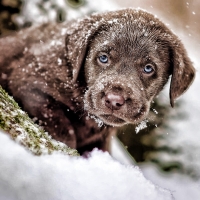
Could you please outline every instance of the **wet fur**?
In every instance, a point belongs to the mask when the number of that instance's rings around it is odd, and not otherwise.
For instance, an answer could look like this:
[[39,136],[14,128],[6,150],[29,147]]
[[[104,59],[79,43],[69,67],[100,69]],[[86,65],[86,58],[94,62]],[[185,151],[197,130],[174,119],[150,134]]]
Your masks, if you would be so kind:
[[[101,149],[107,149],[107,140],[113,126],[120,126],[130,123],[137,123],[147,117],[152,99],[161,91],[171,75],[170,100],[172,106],[174,106],[174,100],[187,90],[195,76],[195,71],[180,40],[161,22],[151,14],[141,10],[126,9],[102,14],[96,14],[77,21],[60,24],[48,24],[40,26],[35,26],[21,31],[15,35],[0,39],[0,84],[18,101],[25,111],[39,123],[55,138],[82,152],[97,147]],[[111,109],[105,105],[105,98],[108,93],[124,97],[125,103],[118,109]],[[150,74],[144,74],[144,66],[149,63],[154,66],[154,72]],[[109,57],[109,62],[105,64],[99,63],[99,57],[103,53]],[[99,127],[95,121],[104,122],[104,126]]]

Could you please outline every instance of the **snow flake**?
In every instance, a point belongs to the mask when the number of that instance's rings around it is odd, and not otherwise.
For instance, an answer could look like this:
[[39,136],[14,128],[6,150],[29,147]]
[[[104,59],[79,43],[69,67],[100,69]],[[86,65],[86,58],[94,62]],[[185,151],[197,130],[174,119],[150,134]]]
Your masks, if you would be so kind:
[[147,126],[147,124],[148,120],[145,120],[141,122],[136,126],[135,130],[136,134],[141,130],[145,129]]
[[70,135],[73,135],[74,134],[74,130],[70,129],[69,132]]
[[153,109],[152,109],[155,114],[158,114],[157,110]]
[[55,44],[55,40],[52,40],[50,44],[52,46],[56,45]]
[[103,122],[102,120],[93,115],[88,114],[88,115],[90,118],[95,120],[95,121],[98,125],[98,127],[102,127],[104,123]]
[[67,29],[65,28],[64,27],[61,31],[61,35],[65,35],[67,33]]
[[62,64],[62,59],[58,58],[57,61],[59,66],[60,65]]

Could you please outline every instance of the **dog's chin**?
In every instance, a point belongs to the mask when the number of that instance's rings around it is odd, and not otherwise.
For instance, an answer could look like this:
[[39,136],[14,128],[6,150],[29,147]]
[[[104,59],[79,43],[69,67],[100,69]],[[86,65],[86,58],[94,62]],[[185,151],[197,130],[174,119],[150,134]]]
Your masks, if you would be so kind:
[[104,123],[105,124],[107,125],[119,127],[124,125],[128,123],[125,121],[125,120],[115,116],[111,114],[110,115],[108,114],[101,114],[103,115],[99,115],[99,117]]
[[109,113],[111,114],[105,113],[98,113],[98,114],[94,112],[92,113],[94,114],[90,113],[90,114],[101,121],[102,122],[104,122],[102,123],[109,126],[120,127],[121,127],[127,124],[137,124],[144,120],[145,119],[146,119],[148,112],[143,113],[139,113],[132,118],[131,119],[122,117],[115,114]]

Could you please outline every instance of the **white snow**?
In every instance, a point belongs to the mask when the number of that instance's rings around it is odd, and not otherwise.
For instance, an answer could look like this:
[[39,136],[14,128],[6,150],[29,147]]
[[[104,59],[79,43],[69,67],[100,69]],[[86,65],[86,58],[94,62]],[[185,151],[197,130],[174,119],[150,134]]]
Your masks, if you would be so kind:
[[123,165],[113,159],[108,153],[104,153],[96,150],[92,152],[91,156],[89,158],[75,157],[71,157],[57,153],[57,154],[42,156],[35,156],[26,151],[23,147],[13,141],[1,131],[0,136],[0,199],[13,200],[36,200],[47,200],[51,199],[70,200],[103,200],[107,199],[112,200],[123,200],[121,199],[131,200],[135,199],[142,200],[167,200],[172,199],[171,193],[168,191],[155,186],[143,176],[139,168],[130,165],[128,166]]
[[139,133],[140,130],[147,128],[147,124],[148,120],[145,120],[141,122],[136,126],[135,130],[136,134]]
[[[86,0],[86,4],[76,9],[73,8],[68,5],[65,0],[54,1],[47,1],[45,2],[41,0],[34,0],[30,1],[28,0],[24,0],[22,10],[20,15],[16,17],[16,23],[20,26],[22,26],[25,22],[40,23],[45,23],[49,21],[55,21],[56,19],[58,9],[62,9],[66,14],[65,16],[67,20],[70,20],[79,18],[91,12],[92,11],[103,11],[114,10],[118,8],[117,4],[112,1],[101,0],[101,5],[103,6],[99,6],[99,1],[90,0]],[[42,2],[43,8],[44,9],[39,9],[38,7]],[[52,6],[53,4],[55,7],[54,9]]]
[[88,117],[95,120],[95,121],[98,125],[98,127],[102,127],[104,124],[104,122],[100,119],[95,116],[88,113]]
[[194,180],[189,177],[176,173],[165,174],[158,170],[158,169],[155,165],[151,164],[145,164],[140,166],[141,169],[144,174],[145,177],[151,180],[154,184],[158,184],[158,185],[168,189],[171,190],[175,200],[199,200],[200,198],[200,181],[198,180]]

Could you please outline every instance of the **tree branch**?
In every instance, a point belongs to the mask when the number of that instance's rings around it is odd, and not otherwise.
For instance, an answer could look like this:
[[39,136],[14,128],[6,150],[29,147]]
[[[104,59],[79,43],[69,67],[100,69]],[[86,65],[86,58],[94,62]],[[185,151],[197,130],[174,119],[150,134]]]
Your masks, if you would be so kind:
[[77,151],[68,147],[68,146],[51,138],[52,137],[48,135],[48,133],[44,131],[41,127],[35,124],[34,123],[28,116],[25,112],[21,110],[17,103],[15,102],[13,98],[8,95],[2,88],[0,85],[0,128],[9,133],[12,138],[13,139],[18,142],[22,145],[26,147],[28,150],[37,155],[46,154],[51,154],[55,152],[61,152],[68,155],[73,156],[77,156],[79,155]]

